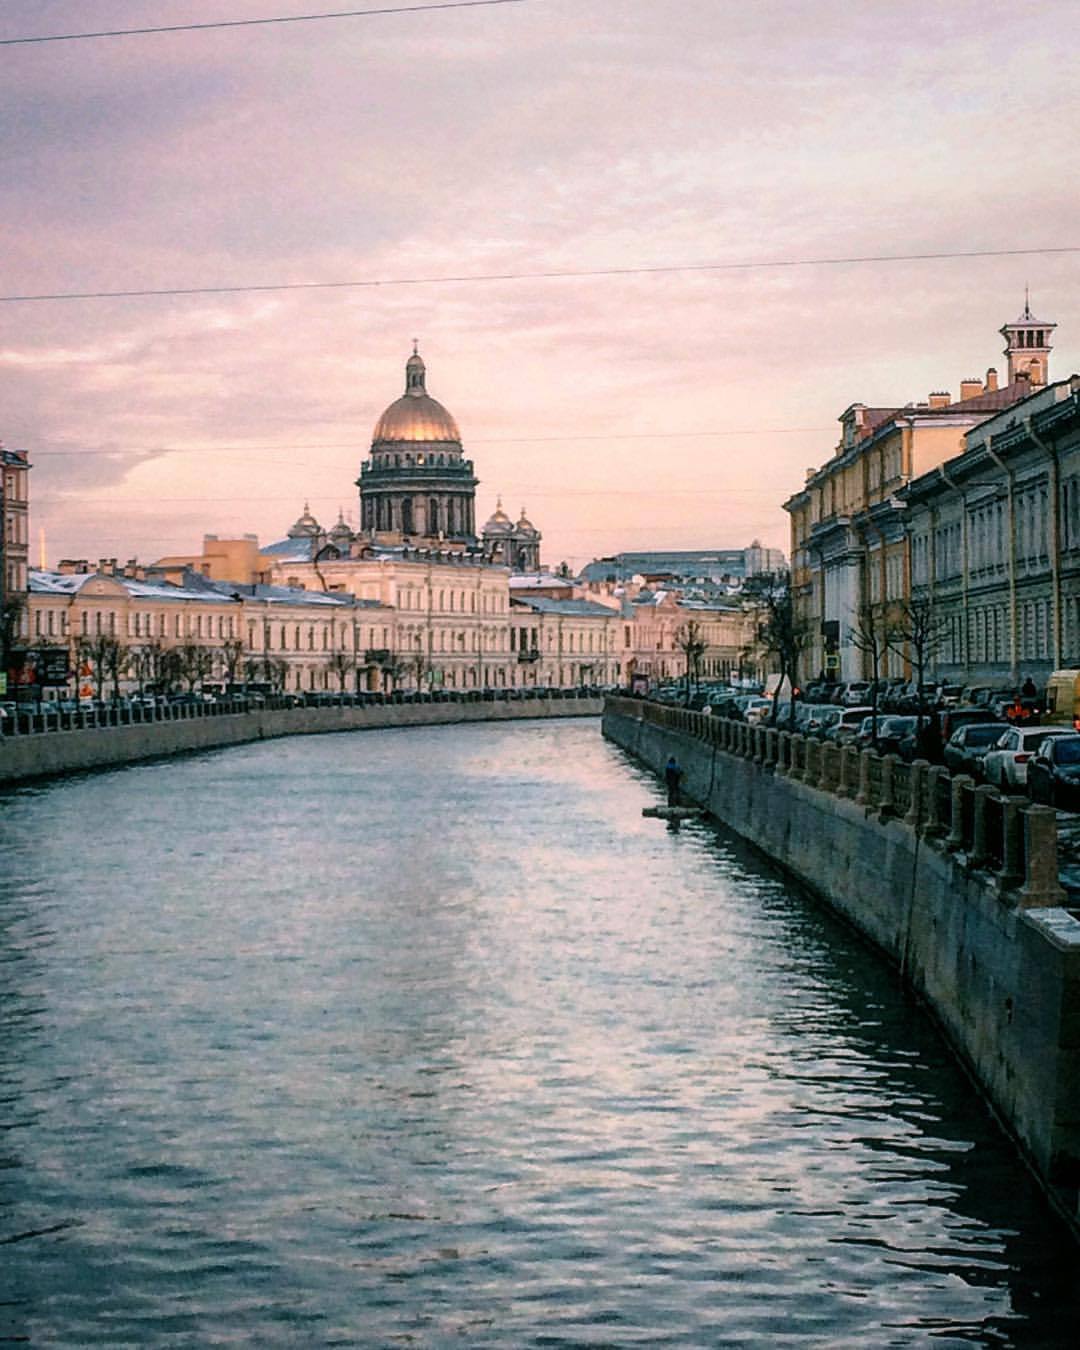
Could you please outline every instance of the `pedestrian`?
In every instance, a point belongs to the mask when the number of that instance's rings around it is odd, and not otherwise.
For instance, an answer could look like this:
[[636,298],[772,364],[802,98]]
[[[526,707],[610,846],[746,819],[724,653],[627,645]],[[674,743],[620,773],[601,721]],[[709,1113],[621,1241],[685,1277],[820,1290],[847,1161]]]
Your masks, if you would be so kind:
[[682,777],[682,771],[675,757],[671,756],[667,762],[664,775],[667,789],[668,803],[669,808],[678,807],[680,782]]

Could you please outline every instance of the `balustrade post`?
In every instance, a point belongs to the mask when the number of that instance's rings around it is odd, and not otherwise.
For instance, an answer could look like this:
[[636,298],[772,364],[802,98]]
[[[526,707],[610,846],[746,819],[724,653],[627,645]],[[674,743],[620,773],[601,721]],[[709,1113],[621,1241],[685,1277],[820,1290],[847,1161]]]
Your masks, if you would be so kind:
[[987,814],[988,798],[996,795],[994,788],[986,784],[975,787],[973,797],[973,826],[972,845],[969,855],[969,861],[974,866],[983,866],[989,858]]
[[1013,888],[1024,879],[1024,823],[1020,813],[1020,802],[1007,798],[1002,801],[1003,862],[998,877],[999,886],[1004,890]]
[[1065,897],[1059,878],[1056,812],[1048,806],[1034,805],[1022,809],[1021,814],[1024,818],[1025,842],[1025,881],[1018,894],[1018,902],[1022,908],[1035,908],[1061,905]]
[[924,812],[924,805],[928,772],[931,766],[927,760],[917,759],[911,764],[909,783],[910,800],[908,810],[904,818],[906,824],[918,831]]
[[876,758],[875,753],[871,748],[864,748],[859,755],[859,773],[858,788],[855,799],[857,805],[869,808],[872,804],[872,785],[871,772],[872,762]]
[[808,786],[816,787],[820,784],[822,754],[824,749],[823,743],[815,740],[808,740],[805,745],[805,765],[803,779]]
[[880,793],[877,805],[881,816],[891,815],[895,813],[894,787],[894,769],[900,758],[894,753],[889,753],[881,759],[881,784]]
[[962,849],[964,844],[963,820],[965,791],[974,787],[973,779],[966,775],[960,775],[953,778],[951,784],[951,827],[946,842],[948,849],[955,851]]
[[798,733],[791,733],[790,748],[791,757],[789,771],[789,777],[796,781],[801,781],[805,776],[805,748],[808,743],[806,738]]
[[755,765],[760,766],[764,765],[766,754],[765,748],[766,744],[766,728],[759,724],[754,727],[753,735],[754,743],[754,754],[753,758]]
[[942,781],[948,778],[948,771],[944,766],[935,765],[929,767],[925,777],[924,788],[925,805],[923,835],[930,837],[939,837],[945,833],[945,826],[941,818],[939,786]]
[[778,764],[778,733],[775,727],[766,728],[765,747],[765,767],[775,772]]
[[852,745],[844,745],[840,752],[840,775],[837,780],[836,788],[837,796],[853,796],[859,787],[859,751]]

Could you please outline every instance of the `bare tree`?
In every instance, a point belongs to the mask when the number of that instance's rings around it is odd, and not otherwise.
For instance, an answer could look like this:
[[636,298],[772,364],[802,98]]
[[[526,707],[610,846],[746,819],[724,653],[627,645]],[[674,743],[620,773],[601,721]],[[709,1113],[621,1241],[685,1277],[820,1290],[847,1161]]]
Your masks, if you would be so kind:
[[798,691],[799,669],[802,654],[811,637],[807,625],[796,617],[787,572],[761,575],[757,580],[758,599],[764,616],[758,626],[758,639],[761,646],[775,660],[780,677],[769,720],[775,725],[778,717],[781,695],[786,681],[791,693],[790,715],[793,721],[795,700]]
[[172,649],[175,655],[179,677],[188,684],[188,692],[193,693],[197,683],[204,679],[212,673],[214,665],[214,651],[190,641]]
[[684,702],[689,705],[691,697],[691,680],[696,690],[700,681],[701,659],[707,648],[707,643],[704,638],[702,625],[699,620],[691,619],[677,627],[674,636],[676,647],[683,653],[685,660],[684,683],[685,693]]
[[242,640],[237,638],[230,638],[223,642],[221,649],[221,654],[225,679],[228,685],[234,685],[238,682],[237,677],[241,669],[245,654],[245,646]]
[[949,621],[935,607],[930,596],[914,596],[894,603],[888,633],[888,646],[908,663],[915,677],[920,748],[928,757],[935,758],[941,736],[936,720],[931,718],[926,697],[927,672],[931,667],[946,635]]
[[80,639],[77,650],[78,662],[89,666],[97,697],[103,700],[107,681],[112,681],[114,699],[119,699],[119,682],[121,670],[126,668],[126,648],[114,637],[107,634],[99,634],[95,636]]
[[329,673],[339,681],[341,693],[344,693],[348,678],[355,668],[356,664],[351,655],[342,651],[335,651],[328,658],[326,663]]
[[866,663],[870,668],[870,702],[872,721],[872,737],[875,747],[877,742],[879,686],[882,666],[890,647],[891,624],[889,607],[880,602],[867,602],[860,607],[848,634],[850,644],[863,654]]

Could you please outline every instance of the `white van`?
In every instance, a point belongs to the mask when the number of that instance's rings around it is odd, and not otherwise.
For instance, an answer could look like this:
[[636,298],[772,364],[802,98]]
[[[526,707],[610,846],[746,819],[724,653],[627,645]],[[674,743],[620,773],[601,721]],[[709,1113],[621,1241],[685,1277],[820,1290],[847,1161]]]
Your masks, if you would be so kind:
[[1046,709],[1040,720],[1043,725],[1057,725],[1070,726],[1080,732],[1080,670],[1076,669],[1054,671],[1047,682]]

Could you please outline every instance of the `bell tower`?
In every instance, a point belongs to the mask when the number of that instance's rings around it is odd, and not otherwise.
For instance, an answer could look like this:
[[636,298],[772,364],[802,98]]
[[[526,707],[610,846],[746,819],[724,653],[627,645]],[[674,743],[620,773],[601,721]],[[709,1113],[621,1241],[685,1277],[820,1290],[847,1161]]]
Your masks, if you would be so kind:
[[1008,360],[1008,383],[1013,384],[1019,379],[1028,378],[1033,388],[1043,386],[1048,383],[1049,356],[1051,349],[1051,334],[1058,325],[1035,318],[1031,313],[1028,291],[1025,287],[1025,304],[1023,312],[1014,322],[1004,325],[1000,331],[1006,342],[1005,354]]

